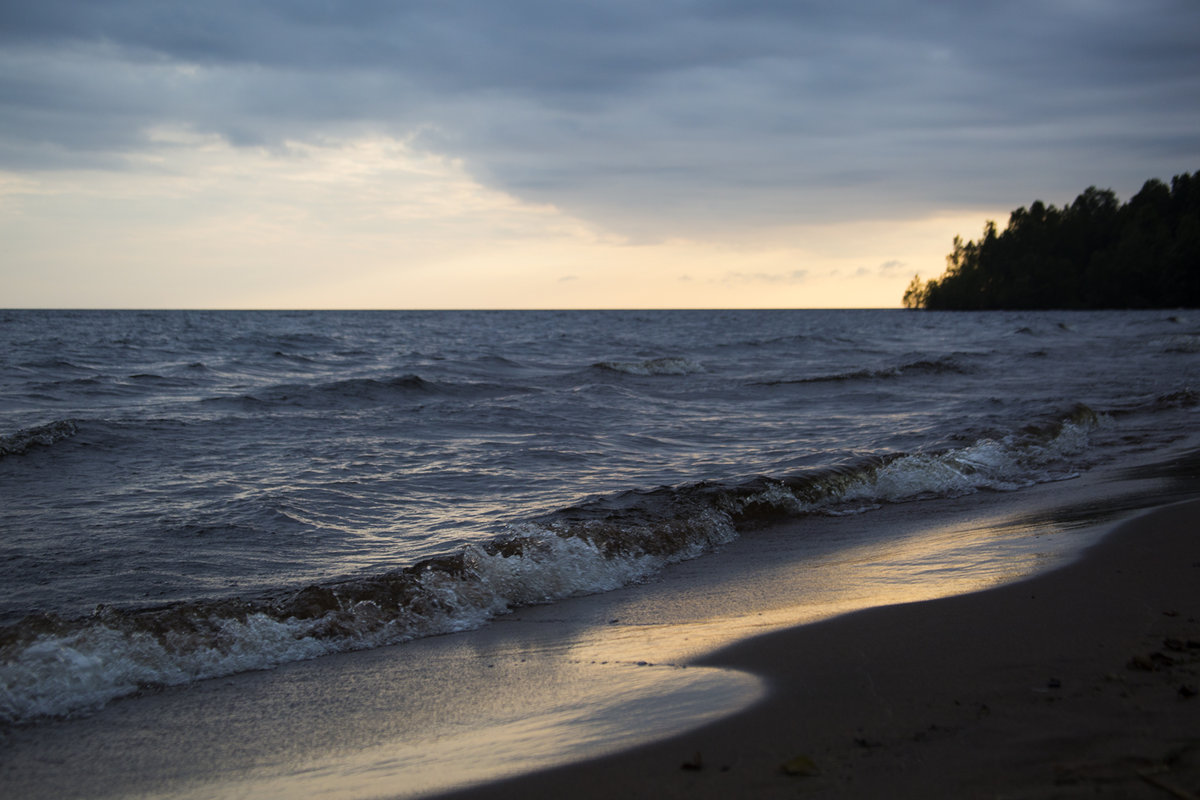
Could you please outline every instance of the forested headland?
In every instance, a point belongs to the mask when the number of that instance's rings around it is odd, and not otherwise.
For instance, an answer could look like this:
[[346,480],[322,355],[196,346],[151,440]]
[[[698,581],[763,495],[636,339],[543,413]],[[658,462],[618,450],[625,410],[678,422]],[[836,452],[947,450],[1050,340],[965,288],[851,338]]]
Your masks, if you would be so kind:
[[1063,209],[1039,201],[1011,212],[1006,230],[998,233],[994,221],[986,222],[981,240],[965,242],[956,235],[944,275],[924,282],[916,275],[903,296],[904,307],[937,310],[1031,309],[1091,309],[1200,307],[1200,173],[1176,175],[1169,185],[1152,178],[1126,204],[1120,204],[1113,191],[1089,188]]

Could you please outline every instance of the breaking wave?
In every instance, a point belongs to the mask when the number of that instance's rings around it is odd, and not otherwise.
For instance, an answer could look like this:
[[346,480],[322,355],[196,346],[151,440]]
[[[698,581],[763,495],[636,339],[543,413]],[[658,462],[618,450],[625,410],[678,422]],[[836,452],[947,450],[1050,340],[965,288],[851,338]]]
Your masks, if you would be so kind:
[[148,686],[179,684],[311,658],[328,653],[368,648],[478,627],[514,607],[613,589],[644,579],[668,563],[696,556],[736,536],[726,517],[712,512],[660,526],[614,527],[588,522],[565,531],[553,524],[528,523],[491,542],[380,575],[301,589],[274,597],[179,604],[163,608],[125,610],[101,607],[87,618],[66,620],[50,615],[35,616],[0,631],[0,720],[11,722],[89,710]]
[[811,514],[861,513],[882,504],[960,495],[983,490],[1005,491],[1074,475],[1073,460],[1087,449],[1090,432],[1103,420],[1082,405],[1055,422],[942,452],[898,454],[791,476],[765,477],[734,485],[710,482],[624,493],[603,498],[515,525],[496,539],[380,574],[281,591],[255,598],[203,601],[148,608],[99,607],[89,616],[71,619],[40,613],[0,630],[0,721],[13,722],[86,712],[143,688],[179,684],[316,657],[328,653],[375,647],[432,635],[475,628],[516,607],[609,590],[644,580],[668,564],[702,555],[765,523]]

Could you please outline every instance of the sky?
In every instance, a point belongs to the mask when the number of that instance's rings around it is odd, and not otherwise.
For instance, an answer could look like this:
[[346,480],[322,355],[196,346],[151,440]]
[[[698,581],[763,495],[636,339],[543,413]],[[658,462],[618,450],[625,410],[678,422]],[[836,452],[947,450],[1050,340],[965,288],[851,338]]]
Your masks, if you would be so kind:
[[1002,3],[943,0],[433,0],[238,0],[41,0],[0,6],[0,307],[231,308],[482,308],[897,307],[911,277],[940,275],[955,235],[976,239],[989,219],[1004,225],[1011,211],[1039,199],[1062,206],[1093,184],[1127,200],[1148,179],[1200,171],[1200,6],[1196,0],[1012,0]]

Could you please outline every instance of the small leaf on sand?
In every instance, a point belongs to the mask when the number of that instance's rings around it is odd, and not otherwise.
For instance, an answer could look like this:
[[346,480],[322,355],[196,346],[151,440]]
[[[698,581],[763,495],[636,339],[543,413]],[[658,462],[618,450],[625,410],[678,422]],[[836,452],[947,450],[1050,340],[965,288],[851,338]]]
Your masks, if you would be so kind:
[[819,769],[815,763],[810,757],[803,755],[798,755],[781,764],[781,769],[785,774],[797,776],[811,776],[819,774]]

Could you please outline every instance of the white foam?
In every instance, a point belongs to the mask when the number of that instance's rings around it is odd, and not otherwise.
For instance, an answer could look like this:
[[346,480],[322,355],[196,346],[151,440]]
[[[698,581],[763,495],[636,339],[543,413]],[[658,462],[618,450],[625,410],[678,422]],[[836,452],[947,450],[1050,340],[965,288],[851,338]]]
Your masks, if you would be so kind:
[[1104,423],[1102,419],[1082,410],[1075,419],[1063,422],[1054,436],[1048,438],[1012,436],[996,439],[984,438],[965,447],[938,453],[920,453],[901,456],[878,467],[868,468],[846,478],[836,478],[814,484],[808,494],[812,499],[802,499],[784,484],[775,484],[740,501],[737,511],[757,503],[791,514],[820,512],[830,514],[863,513],[883,502],[902,502],[928,497],[957,497],[982,490],[1012,491],[1039,483],[1065,479],[1078,475],[1073,469],[1063,467],[1067,461],[1088,448],[1091,430]]
[[982,490],[1009,491],[1065,477],[1062,471],[1053,469],[1057,463],[1086,449],[1090,430],[1098,423],[1091,421],[1063,422],[1058,434],[1046,441],[1009,436],[999,440],[983,439],[966,447],[939,454],[913,454],[896,459],[878,470],[864,475],[845,490],[837,500],[879,500],[897,502],[928,496],[959,496]]
[[314,658],[328,653],[381,646],[421,637],[476,628],[517,606],[548,602],[575,595],[606,591],[646,579],[668,563],[692,557],[737,536],[726,515],[711,511],[690,522],[686,546],[672,553],[613,556],[583,537],[563,536],[531,524],[516,529],[525,541],[521,553],[508,556],[472,546],[464,550],[464,574],[430,570],[417,577],[418,595],[410,607],[386,610],[367,600],[317,619],[275,619],[263,613],[248,614],[244,620],[226,618],[205,620],[216,630],[200,638],[173,631],[160,639],[148,633],[120,631],[100,619],[66,635],[44,634],[23,647],[11,646],[0,664],[0,720],[9,722],[89,711],[147,685],[173,685]]

